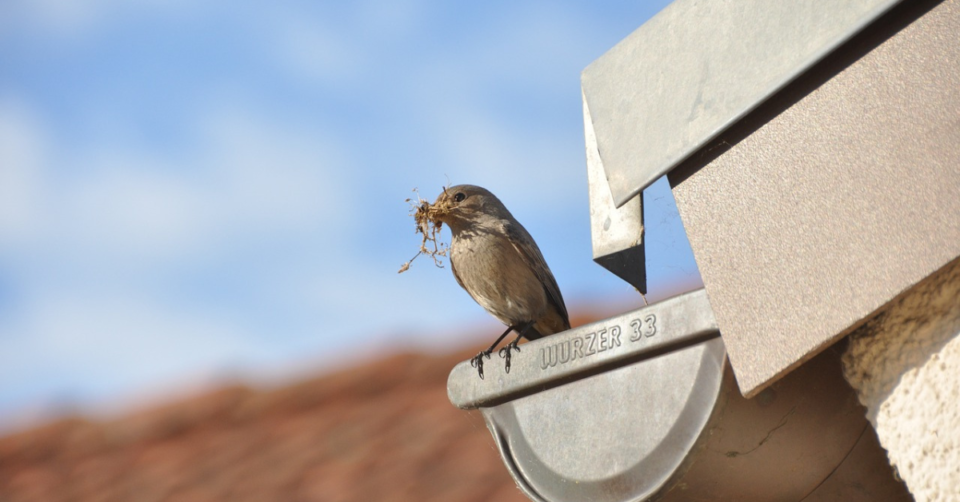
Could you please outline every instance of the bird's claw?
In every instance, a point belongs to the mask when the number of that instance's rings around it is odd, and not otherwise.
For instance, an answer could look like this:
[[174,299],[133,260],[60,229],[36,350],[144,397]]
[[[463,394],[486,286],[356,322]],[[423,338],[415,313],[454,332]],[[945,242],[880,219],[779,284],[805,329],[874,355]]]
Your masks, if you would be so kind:
[[522,351],[517,344],[517,340],[514,341],[501,348],[498,353],[501,358],[505,359],[505,372],[508,373],[510,372],[511,364],[511,353],[514,349],[518,352]]
[[483,366],[483,359],[484,355],[488,360],[491,356],[490,357],[491,351],[481,351],[478,355],[471,359],[471,366],[478,369],[479,378],[484,379]]

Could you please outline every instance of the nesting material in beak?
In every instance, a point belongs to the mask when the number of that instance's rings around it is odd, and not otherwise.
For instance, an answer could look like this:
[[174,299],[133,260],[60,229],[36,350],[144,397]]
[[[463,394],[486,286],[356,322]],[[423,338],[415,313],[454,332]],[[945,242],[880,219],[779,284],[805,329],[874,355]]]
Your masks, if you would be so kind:
[[[449,212],[449,205],[442,195],[432,204],[420,197],[417,189],[412,190],[417,194],[417,201],[409,198],[405,200],[411,206],[410,213],[413,217],[416,225],[415,232],[423,235],[419,250],[415,256],[401,266],[398,273],[402,273],[408,270],[412,262],[422,254],[430,255],[437,267],[443,268],[442,258],[447,256],[449,246],[439,241],[440,231],[442,227],[441,217]],[[432,249],[428,249],[428,242],[432,244]]]

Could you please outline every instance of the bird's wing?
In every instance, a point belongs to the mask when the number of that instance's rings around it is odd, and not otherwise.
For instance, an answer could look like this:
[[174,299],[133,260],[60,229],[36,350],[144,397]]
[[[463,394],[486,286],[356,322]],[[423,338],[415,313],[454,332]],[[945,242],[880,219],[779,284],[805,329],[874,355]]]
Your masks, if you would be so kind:
[[469,293],[469,291],[464,284],[456,268],[455,262],[451,252],[450,261],[451,270],[458,284],[465,290]]
[[505,224],[505,230],[513,247],[525,258],[527,263],[533,264],[533,271],[544,287],[548,301],[561,316],[567,329],[570,327],[569,318],[560,290],[552,273],[546,263],[536,243],[521,224]]

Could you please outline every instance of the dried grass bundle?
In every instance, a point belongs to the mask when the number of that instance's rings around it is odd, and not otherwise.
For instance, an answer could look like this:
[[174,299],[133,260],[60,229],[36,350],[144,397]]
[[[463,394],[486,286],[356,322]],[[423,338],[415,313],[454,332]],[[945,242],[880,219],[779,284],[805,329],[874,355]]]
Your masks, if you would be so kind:
[[[410,198],[405,201],[411,206],[410,213],[416,224],[415,233],[423,234],[419,250],[415,256],[401,266],[398,273],[402,273],[408,270],[415,259],[422,254],[430,255],[437,267],[444,268],[442,258],[447,256],[450,247],[439,240],[442,223],[438,217],[446,212],[447,208],[429,202],[421,198],[417,189],[415,187],[416,201]],[[432,249],[428,247],[428,243],[432,244]]]

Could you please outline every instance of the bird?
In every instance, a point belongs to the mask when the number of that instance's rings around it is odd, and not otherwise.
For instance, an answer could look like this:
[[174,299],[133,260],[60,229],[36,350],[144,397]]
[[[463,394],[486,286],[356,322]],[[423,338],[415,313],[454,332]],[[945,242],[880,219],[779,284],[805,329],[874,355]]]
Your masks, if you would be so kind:
[[456,185],[443,190],[433,205],[436,212],[435,218],[449,227],[452,235],[449,252],[450,267],[457,282],[478,304],[508,327],[490,347],[470,360],[483,379],[483,361],[512,330],[518,337],[500,350],[499,355],[505,359],[505,370],[509,374],[511,350],[521,351],[517,344],[521,338],[533,340],[570,329],[569,317],[558,285],[539,248],[528,232],[513,216],[499,199],[489,191],[476,185]]

